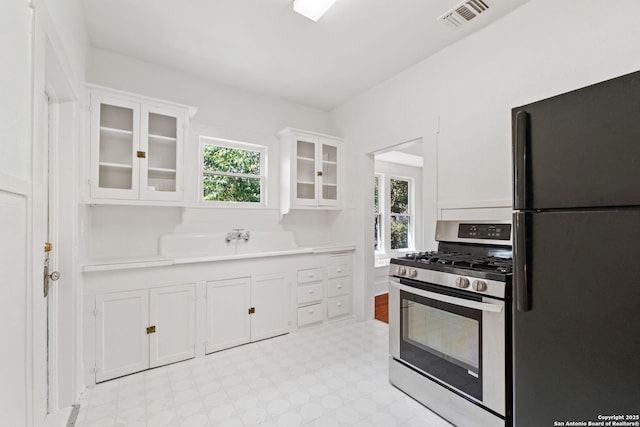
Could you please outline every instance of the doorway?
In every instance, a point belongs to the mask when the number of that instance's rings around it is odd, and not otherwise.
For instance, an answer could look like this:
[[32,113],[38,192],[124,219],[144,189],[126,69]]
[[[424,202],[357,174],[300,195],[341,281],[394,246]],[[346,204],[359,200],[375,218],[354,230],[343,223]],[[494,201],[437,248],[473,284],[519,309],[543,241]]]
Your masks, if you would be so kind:
[[373,223],[374,245],[373,257],[374,255],[373,272],[369,277],[374,277],[374,283],[366,300],[374,305],[374,318],[386,322],[388,318],[388,273],[389,259],[423,247],[422,200],[423,149],[422,138],[413,140],[390,146],[372,153],[374,164],[374,218]]

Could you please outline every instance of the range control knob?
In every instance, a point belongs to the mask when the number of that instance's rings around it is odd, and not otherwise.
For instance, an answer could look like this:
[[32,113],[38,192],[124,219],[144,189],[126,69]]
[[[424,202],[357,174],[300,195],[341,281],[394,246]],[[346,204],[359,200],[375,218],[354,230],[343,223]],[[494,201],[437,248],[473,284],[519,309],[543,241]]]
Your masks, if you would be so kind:
[[409,277],[412,278],[416,278],[418,274],[417,270],[415,269],[409,269],[408,274]]
[[469,281],[467,278],[461,277],[457,277],[457,278],[455,282],[457,287],[460,288],[468,288],[469,286]]
[[485,281],[477,280],[476,280],[472,283],[472,287],[475,291],[482,292],[483,292],[487,290],[487,285]]
[[399,268],[398,266],[396,271],[397,275],[402,276],[406,275],[406,268],[401,266]]

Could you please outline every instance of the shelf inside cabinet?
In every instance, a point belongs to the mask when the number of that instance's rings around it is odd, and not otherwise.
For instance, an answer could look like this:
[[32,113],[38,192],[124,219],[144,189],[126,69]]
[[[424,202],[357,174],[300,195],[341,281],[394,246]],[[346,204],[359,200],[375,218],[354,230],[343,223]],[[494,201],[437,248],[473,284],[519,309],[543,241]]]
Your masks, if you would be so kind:
[[152,134],[148,134],[148,138],[154,142],[159,143],[174,143],[178,140],[177,139],[176,137],[167,136]]
[[115,169],[132,169],[132,165],[128,164],[115,163],[107,162],[100,162],[99,165],[101,167]]
[[112,138],[125,139],[130,140],[133,134],[133,130],[122,129],[103,126],[100,126],[100,131],[108,135]]
[[176,173],[176,169],[164,168],[153,167],[149,167],[148,170],[151,173],[157,173],[170,174],[174,174]]
[[335,161],[322,160],[323,164],[332,165],[337,165],[337,162]]

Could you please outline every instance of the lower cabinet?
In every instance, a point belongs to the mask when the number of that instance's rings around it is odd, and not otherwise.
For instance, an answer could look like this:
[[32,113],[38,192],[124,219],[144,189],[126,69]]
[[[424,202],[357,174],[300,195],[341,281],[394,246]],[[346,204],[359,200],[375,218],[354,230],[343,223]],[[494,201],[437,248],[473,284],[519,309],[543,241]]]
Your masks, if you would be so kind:
[[183,285],[96,295],[95,305],[96,327],[96,383],[139,371],[191,358],[195,356],[195,284]]
[[205,352],[209,353],[244,344],[284,334],[289,332],[288,310],[289,304],[287,278],[285,274],[266,275],[222,280],[207,282],[206,299],[206,311],[207,315]]

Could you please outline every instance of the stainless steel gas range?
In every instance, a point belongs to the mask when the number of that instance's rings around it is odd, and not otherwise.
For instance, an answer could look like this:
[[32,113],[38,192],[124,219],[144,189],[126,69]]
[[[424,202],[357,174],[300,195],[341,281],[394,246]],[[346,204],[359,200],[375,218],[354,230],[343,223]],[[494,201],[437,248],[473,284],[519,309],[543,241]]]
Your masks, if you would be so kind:
[[409,253],[405,257],[391,258],[389,292],[390,360],[389,375],[391,383],[458,427],[504,427],[510,425],[510,368],[511,282],[512,272],[511,223],[502,222],[438,221],[436,231],[439,251]]

